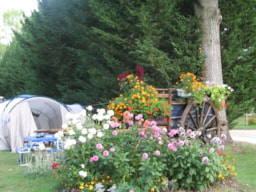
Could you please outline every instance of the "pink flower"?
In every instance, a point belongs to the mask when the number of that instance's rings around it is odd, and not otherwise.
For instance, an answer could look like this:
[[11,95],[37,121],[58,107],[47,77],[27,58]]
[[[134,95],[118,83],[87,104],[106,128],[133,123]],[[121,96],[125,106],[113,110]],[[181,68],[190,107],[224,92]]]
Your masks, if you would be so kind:
[[146,133],[144,131],[140,131],[139,134],[141,136],[142,136]]
[[168,146],[168,148],[174,151],[174,152],[177,151],[177,148],[176,148],[174,143],[169,143]]
[[193,131],[190,135],[189,133],[189,137],[193,139],[197,136],[196,135]]
[[117,135],[117,131],[115,129],[112,133],[113,136],[116,136]]
[[109,155],[109,152],[105,150],[103,153],[103,157],[104,155],[105,157]]
[[156,152],[155,150],[155,155],[158,156],[160,155],[160,151],[158,149]]
[[133,125],[133,121],[131,120],[129,120],[128,123],[129,125]]
[[142,114],[137,114],[139,115],[135,116],[135,120],[140,120],[144,117],[143,116]]
[[203,153],[201,152],[200,151],[199,156],[203,156]]
[[99,159],[99,157],[97,156],[93,156],[93,161],[98,161]]
[[134,190],[130,190],[129,192],[136,192]]
[[147,159],[148,158],[148,154],[147,153],[143,153],[142,156],[142,158]]
[[208,157],[203,157],[202,160],[202,162],[206,164],[206,163],[210,162],[209,161]]
[[94,161],[94,157],[91,157],[90,160],[90,162],[93,162]]
[[111,152],[114,152],[115,150],[114,146],[113,148],[112,146],[110,149]]
[[175,129],[173,129],[169,132],[168,136],[169,134],[169,137],[172,137],[178,133],[179,132]]
[[103,148],[102,144],[97,144],[96,147],[98,149],[103,149],[104,147]]
[[163,143],[161,140],[157,143],[160,145],[164,144]]

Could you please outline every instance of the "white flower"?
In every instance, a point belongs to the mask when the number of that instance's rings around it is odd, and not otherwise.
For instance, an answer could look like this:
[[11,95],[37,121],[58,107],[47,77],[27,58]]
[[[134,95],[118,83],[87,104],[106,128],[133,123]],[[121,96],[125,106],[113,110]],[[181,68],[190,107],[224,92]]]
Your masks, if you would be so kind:
[[81,123],[79,122],[77,123],[76,124],[76,128],[79,130],[81,130],[83,127]]
[[67,123],[63,123],[62,126],[63,129],[66,129],[68,127]]
[[93,114],[92,117],[93,120],[97,120],[98,119],[98,115],[97,114]]
[[81,131],[82,134],[84,135],[88,133],[86,128],[83,128]]
[[98,122],[99,121],[103,121],[104,117],[102,114],[99,114],[97,117]]
[[169,131],[165,128],[163,128],[162,131],[163,133],[167,133]]
[[92,139],[93,138],[93,134],[89,133],[87,137],[89,138],[87,139]]
[[63,131],[58,131],[57,134],[56,132],[54,136],[59,140],[61,140],[64,135]]
[[109,130],[109,124],[105,123],[103,126],[103,129],[107,130],[108,128]]
[[74,130],[72,129],[71,130],[70,129],[68,133],[70,134],[68,135],[75,135],[76,134]]
[[209,139],[213,137],[212,136],[209,132],[207,135],[207,139],[208,137]]
[[73,119],[71,120],[73,121],[71,121],[73,125],[77,124],[78,122],[79,121],[75,118]]
[[110,120],[111,118],[112,117],[108,114],[103,117],[105,120]]
[[89,131],[89,133],[93,134],[93,135],[97,133],[97,130],[95,128],[91,128],[87,131]]
[[214,151],[214,148],[210,148],[209,151],[211,153],[215,152]]
[[99,109],[97,109],[97,113],[99,114],[103,114],[107,111],[103,108]]
[[108,110],[107,113],[109,116],[113,116],[114,115],[114,111],[112,110]]
[[79,170],[79,175],[83,177],[87,177],[87,172],[81,170],[80,172]]
[[93,109],[94,108],[90,105],[85,108],[89,111],[92,111]]
[[76,140],[72,139],[68,139],[70,140],[66,140],[64,144],[64,149],[69,149],[74,145],[76,144]]
[[203,157],[202,160],[203,163],[206,164],[209,162],[209,161],[208,157]]
[[97,135],[97,137],[101,138],[102,137],[105,135],[101,132],[98,132]]
[[83,164],[81,164],[81,168],[83,168],[84,170],[85,166],[84,164]]
[[79,136],[78,140],[82,143],[85,143],[86,142],[86,138],[83,136]]

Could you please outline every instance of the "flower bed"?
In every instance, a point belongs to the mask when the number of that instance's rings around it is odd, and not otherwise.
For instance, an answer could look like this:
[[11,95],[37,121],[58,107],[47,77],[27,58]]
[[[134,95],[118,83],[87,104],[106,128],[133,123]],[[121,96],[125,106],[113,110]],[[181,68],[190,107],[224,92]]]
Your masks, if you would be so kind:
[[114,114],[112,110],[106,111],[103,109],[97,110],[97,114],[90,114],[90,111],[84,112],[79,115],[68,115],[68,124],[64,126],[65,134],[61,132],[56,133],[56,137],[62,140],[64,148],[64,159],[53,163],[54,178],[59,182],[61,189],[66,189],[70,191],[93,191],[102,192],[106,190],[111,191],[129,192],[156,191],[165,191],[179,188],[202,191],[210,185],[228,178],[235,175],[234,168],[223,155],[225,136],[212,138],[211,144],[203,144],[197,137],[197,133],[190,130],[184,130],[183,128],[173,129],[169,132],[165,129],[160,129],[154,121],[147,121],[148,130],[139,130],[137,126],[140,119],[129,126],[127,130],[123,131],[118,130],[118,123],[111,120]]

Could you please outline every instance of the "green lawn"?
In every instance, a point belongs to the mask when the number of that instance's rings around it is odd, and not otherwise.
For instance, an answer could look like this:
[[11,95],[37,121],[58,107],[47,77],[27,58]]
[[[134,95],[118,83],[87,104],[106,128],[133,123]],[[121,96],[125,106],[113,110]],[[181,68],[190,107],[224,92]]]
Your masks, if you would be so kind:
[[247,130],[256,129],[256,124],[250,125],[247,124],[246,126],[246,118],[244,114],[243,116],[242,116],[236,120],[237,123],[233,129],[234,130],[239,130],[243,129]]
[[236,167],[237,177],[239,184],[243,185],[247,190],[244,191],[247,192],[255,192],[256,186],[255,174],[256,170],[256,145],[243,143],[238,143],[238,142],[233,145],[235,146],[229,146],[227,147],[227,151],[232,157],[236,159],[235,165]]
[[53,187],[54,183],[52,175],[33,177],[26,177],[25,174],[26,168],[24,167],[19,166],[17,162],[18,154],[9,152],[10,151],[0,151],[0,191],[5,192],[50,192],[54,191]]

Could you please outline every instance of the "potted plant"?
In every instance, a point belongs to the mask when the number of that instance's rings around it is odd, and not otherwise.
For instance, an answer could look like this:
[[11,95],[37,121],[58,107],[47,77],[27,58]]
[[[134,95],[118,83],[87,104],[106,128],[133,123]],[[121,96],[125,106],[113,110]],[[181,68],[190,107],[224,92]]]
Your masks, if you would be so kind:
[[225,85],[219,85],[216,83],[207,81],[203,82],[196,77],[193,73],[188,72],[188,73],[180,75],[180,81],[176,83],[178,90],[180,89],[190,93],[191,100],[195,102],[200,104],[200,103],[211,100],[211,101],[215,102],[215,105],[217,109],[227,108],[226,107],[225,99],[234,91],[230,86],[223,84]]

